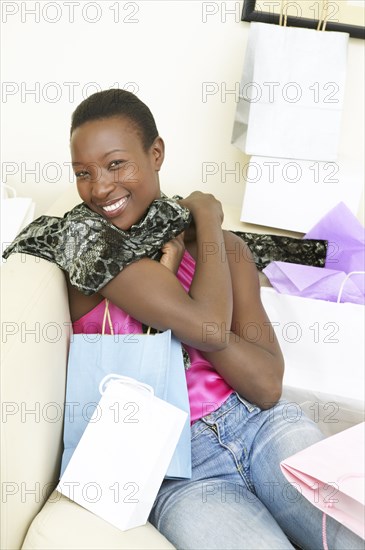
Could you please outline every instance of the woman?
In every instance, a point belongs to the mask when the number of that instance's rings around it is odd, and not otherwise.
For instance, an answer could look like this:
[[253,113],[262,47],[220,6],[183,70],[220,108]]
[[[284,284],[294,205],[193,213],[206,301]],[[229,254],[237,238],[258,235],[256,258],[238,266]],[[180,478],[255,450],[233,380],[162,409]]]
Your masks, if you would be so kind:
[[[100,276],[93,288],[93,273],[85,274],[83,286],[72,269],[65,270],[68,285],[70,310],[75,332],[86,332],[88,322],[102,324],[105,299],[129,322],[118,327],[121,334],[131,321],[142,332],[142,323],[160,330],[171,329],[188,353],[190,365],[186,372],[191,410],[192,454],[193,473],[191,480],[164,480],[150,516],[150,521],[178,548],[205,549],[293,549],[292,543],[311,550],[322,547],[322,513],[286,482],[279,468],[279,461],[324,438],[316,425],[280,399],[283,373],[283,358],[276,338],[260,300],[258,275],[250,251],[240,238],[222,229],[223,214],[221,204],[212,195],[196,192],[174,203],[161,196],[159,174],[164,158],[164,146],[149,108],[132,94],[122,90],[108,90],[93,95],[81,103],[73,114],[71,130],[71,154],[79,194],[90,215],[126,235],[137,227],[139,234],[138,247],[143,253],[124,263],[119,263],[120,250],[115,246],[113,257],[103,262],[94,259],[91,270],[97,268]],[[362,548],[362,541],[336,521],[327,518],[328,542],[331,548]],[[162,234],[160,258],[143,251],[150,233]],[[161,212],[166,214],[162,225],[155,222]],[[79,267],[89,261],[89,256],[81,256]]]

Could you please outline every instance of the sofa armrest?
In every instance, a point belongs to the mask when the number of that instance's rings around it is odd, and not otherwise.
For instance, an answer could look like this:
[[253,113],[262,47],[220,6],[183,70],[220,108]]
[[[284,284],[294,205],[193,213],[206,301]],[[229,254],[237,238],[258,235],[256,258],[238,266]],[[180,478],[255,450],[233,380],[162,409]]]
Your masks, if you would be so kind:
[[2,496],[1,503],[1,548],[20,548],[30,524],[43,505],[58,479],[62,446],[63,415],[67,358],[70,329],[70,321],[66,283],[62,271],[54,264],[29,255],[13,254],[1,268],[2,300],[2,342],[1,387],[2,414],[1,431],[1,446],[2,450],[1,471]]

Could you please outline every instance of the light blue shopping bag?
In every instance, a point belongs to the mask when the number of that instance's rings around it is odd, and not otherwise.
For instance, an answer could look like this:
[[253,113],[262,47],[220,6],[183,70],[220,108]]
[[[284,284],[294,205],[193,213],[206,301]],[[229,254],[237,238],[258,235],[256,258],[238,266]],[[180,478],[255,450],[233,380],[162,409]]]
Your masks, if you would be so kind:
[[[190,409],[181,344],[168,330],[154,335],[144,334],[74,334],[70,346],[68,363],[66,397],[64,419],[64,449],[61,466],[62,475],[98,404],[100,397],[98,388],[100,382],[105,375],[112,373],[129,376],[153,387],[156,396],[187,412],[188,416],[174,454],[165,477],[174,478],[191,478],[191,450]],[[146,449],[146,460],[148,460],[148,449]],[[133,406],[128,413],[133,414]]]

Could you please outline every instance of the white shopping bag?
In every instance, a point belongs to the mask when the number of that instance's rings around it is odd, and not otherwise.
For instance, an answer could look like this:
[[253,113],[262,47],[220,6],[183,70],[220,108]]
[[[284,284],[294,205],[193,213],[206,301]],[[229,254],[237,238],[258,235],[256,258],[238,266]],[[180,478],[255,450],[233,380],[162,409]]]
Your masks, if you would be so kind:
[[305,160],[252,156],[248,165],[244,197],[240,221],[305,233],[315,225],[325,214],[339,203],[344,202],[353,214],[357,214],[363,189],[364,173],[364,167],[350,158],[341,155],[336,163],[324,162],[316,162]]
[[274,157],[329,161],[336,161],[340,136],[342,108],[344,97],[346,73],[348,34],[341,32],[323,32],[310,29],[280,26],[256,22],[250,24],[250,30],[240,87],[240,97],[237,106],[232,138],[232,143],[247,154]]
[[304,409],[311,418],[318,422],[322,418],[324,431],[329,433],[333,424],[338,426],[346,422],[348,411],[352,411],[356,418],[362,419],[364,407],[364,344],[365,306],[351,303],[339,303],[278,293],[274,288],[261,287],[261,299],[280,344],[285,359],[284,386],[284,396],[296,399],[301,403],[307,403]]
[[111,374],[104,377],[99,387],[102,396],[76,449],[56,489],[67,497],[99,516],[120,529],[125,530],[145,524],[172,457],[187,417],[187,413],[153,395],[153,388],[128,377]]

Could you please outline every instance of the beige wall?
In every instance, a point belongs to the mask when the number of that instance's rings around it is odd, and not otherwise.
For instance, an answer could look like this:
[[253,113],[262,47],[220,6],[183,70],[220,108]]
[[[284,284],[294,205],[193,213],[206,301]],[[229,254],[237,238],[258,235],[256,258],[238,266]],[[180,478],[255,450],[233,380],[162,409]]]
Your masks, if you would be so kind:
[[[160,1],[111,2],[107,1],[91,2],[80,0],[76,2],[39,2],[39,14],[33,12],[36,2],[3,2],[3,53],[2,68],[3,94],[2,179],[17,189],[19,196],[32,196],[37,204],[36,215],[41,215],[73,180],[70,174],[68,136],[71,113],[82,99],[97,89],[94,83],[101,89],[126,86],[148,104],[155,116],[160,133],[166,142],[167,156],[161,175],[162,189],[169,193],[187,194],[196,188],[214,193],[238,222],[244,190],[244,180],[241,169],[249,159],[230,143],[233,120],[236,106],[236,93],[224,93],[238,88],[250,24],[240,21],[242,2]],[[364,133],[364,42],[350,38],[348,54],[348,71],[341,146],[341,152],[351,157],[359,168],[363,165]],[[227,172],[234,169],[240,162],[240,176]],[[203,178],[206,168],[217,172]],[[360,207],[358,215],[361,220],[364,212]],[[212,93],[204,95],[204,90]]]

